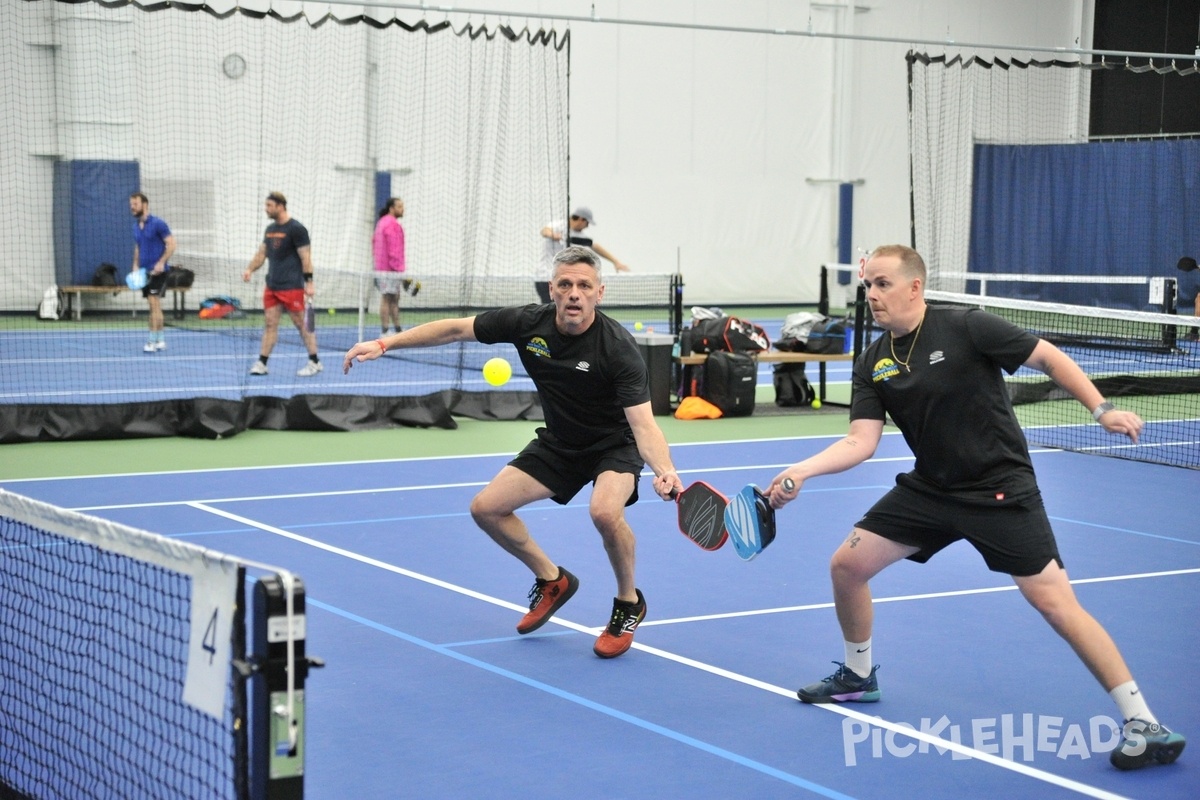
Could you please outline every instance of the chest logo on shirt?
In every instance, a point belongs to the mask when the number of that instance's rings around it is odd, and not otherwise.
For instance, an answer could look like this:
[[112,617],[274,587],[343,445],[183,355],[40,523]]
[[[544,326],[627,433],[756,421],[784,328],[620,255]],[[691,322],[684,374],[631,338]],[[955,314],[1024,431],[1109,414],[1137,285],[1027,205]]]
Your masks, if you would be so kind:
[[577,371],[588,372],[590,371],[590,364],[585,361],[581,361],[577,363],[575,368]]
[[944,352],[940,350],[936,350],[931,352],[929,358],[929,364],[935,364],[945,360]]
[[876,383],[886,381],[894,377],[899,376],[900,370],[897,364],[890,358],[885,357],[876,362],[872,370],[872,381]]
[[529,352],[533,353],[535,356],[549,358],[551,355],[549,347],[546,341],[541,337],[534,337],[525,345],[525,349]]

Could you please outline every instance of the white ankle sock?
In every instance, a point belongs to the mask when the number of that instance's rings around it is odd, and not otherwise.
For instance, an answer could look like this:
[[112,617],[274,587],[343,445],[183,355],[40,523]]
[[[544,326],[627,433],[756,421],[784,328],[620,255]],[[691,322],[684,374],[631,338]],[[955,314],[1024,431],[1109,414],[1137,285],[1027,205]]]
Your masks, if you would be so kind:
[[1108,693],[1117,706],[1124,722],[1135,718],[1150,723],[1157,724],[1158,720],[1150,711],[1146,702],[1139,690],[1135,681],[1131,680],[1116,687]]
[[871,637],[864,642],[856,643],[845,641],[846,666],[859,676],[864,678],[869,677],[872,669]]

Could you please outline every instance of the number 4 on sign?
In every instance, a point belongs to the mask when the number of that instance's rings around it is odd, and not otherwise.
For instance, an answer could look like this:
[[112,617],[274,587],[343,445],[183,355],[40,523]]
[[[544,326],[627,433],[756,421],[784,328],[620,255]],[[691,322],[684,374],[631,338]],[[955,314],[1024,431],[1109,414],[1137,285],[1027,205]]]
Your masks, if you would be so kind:
[[192,581],[190,640],[183,696],[184,702],[219,719],[223,719],[228,696],[229,675],[232,658],[231,624],[237,607],[238,571],[224,563],[193,564]]
[[209,654],[209,665],[211,666],[214,661],[217,654],[217,638],[218,628],[219,608],[215,607],[214,608],[202,640],[202,650]]

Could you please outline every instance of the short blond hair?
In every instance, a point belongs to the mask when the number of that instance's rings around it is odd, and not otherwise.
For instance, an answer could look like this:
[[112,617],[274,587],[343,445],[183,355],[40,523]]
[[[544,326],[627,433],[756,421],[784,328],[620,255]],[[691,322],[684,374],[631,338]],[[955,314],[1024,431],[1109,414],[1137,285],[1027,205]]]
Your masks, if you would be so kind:
[[909,278],[918,278],[924,283],[927,277],[927,270],[924,260],[916,250],[900,244],[892,244],[878,247],[873,250],[868,259],[878,257],[895,257],[899,259],[904,274]]

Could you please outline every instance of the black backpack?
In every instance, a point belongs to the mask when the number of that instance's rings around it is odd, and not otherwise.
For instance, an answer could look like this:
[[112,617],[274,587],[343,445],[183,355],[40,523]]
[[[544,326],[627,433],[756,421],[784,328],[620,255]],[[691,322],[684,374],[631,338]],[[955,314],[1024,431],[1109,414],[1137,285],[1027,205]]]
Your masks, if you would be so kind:
[[185,267],[172,267],[167,273],[165,282],[165,286],[169,288],[187,288],[191,287],[195,278],[195,272]]
[[763,328],[747,320],[731,316],[725,316],[701,321],[693,326],[689,339],[690,353],[730,352],[746,353],[764,351],[770,349],[770,339]]
[[774,366],[773,377],[775,392],[775,405],[782,407],[810,406],[815,398],[815,393],[805,374],[805,363],[801,362],[794,363],[779,363]]
[[846,322],[842,320],[826,320],[814,324],[810,331],[805,348],[805,352],[820,354],[840,354],[845,352]]
[[96,286],[119,286],[117,267],[109,263],[102,263],[95,271],[91,281],[91,285]]
[[704,386],[703,397],[721,410],[726,417],[747,416],[752,414],[755,406],[755,394],[757,378],[757,361],[748,354],[726,351],[715,351],[707,355],[704,367]]

